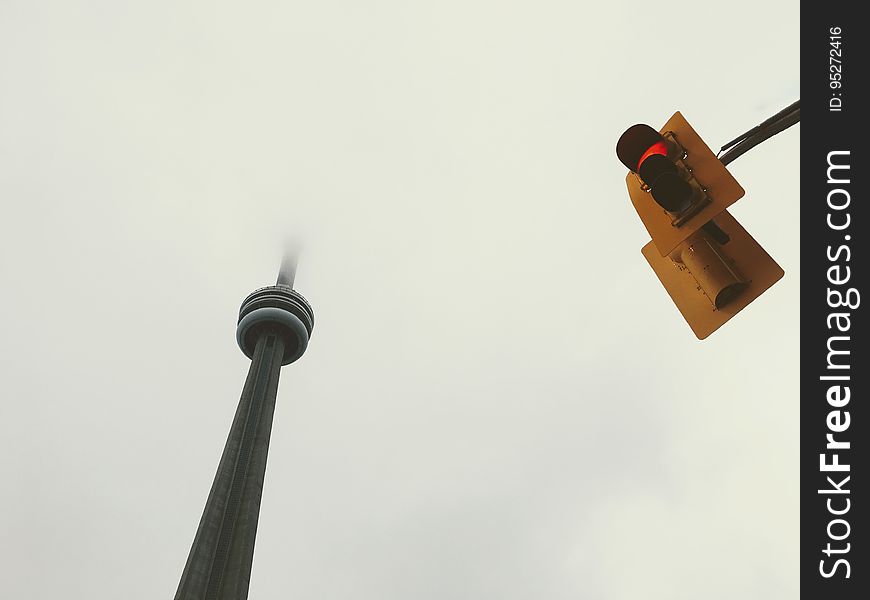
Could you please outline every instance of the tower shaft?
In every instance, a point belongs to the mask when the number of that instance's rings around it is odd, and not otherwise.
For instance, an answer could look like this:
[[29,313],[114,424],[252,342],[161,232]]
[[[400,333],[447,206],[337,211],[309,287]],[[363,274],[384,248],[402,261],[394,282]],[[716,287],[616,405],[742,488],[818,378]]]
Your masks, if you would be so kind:
[[248,593],[257,525],[279,377],[285,350],[285,339],[274,327],[266,327],[258,334],[249,371],[229,435],[174,600],[246,600]]

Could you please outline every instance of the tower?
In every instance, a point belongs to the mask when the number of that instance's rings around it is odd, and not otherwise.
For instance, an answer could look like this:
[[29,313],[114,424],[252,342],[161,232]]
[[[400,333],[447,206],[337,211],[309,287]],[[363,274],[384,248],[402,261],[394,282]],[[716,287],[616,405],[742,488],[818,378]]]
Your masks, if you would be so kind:
[[314,313],[305,298],[293,289],[296,260],[284,258],[276,285],[257,289],[244,300],[240,308],[236,336],[239,346],[251,363],[231,428],[174,600],[242,600],[247,599],[257,526],[280,369],[300,358],[305,351],[314,325]]

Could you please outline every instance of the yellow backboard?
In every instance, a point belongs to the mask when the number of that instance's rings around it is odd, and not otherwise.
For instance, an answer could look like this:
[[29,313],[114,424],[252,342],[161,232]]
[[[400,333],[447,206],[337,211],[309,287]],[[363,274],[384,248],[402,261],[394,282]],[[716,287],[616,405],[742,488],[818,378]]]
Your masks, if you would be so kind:
[[784,271],[726,210],[716,216],[716,224],[730,236],[730,241],[721,247],[721,253],[726,256],[729,263],[749,284],[734,299],[718,310],[712,301],[703,291],[695,278],[686,267],[661,254],[652,241],[642,248],[642,252],[681,313],[699,339],[707,337],[783,277]]

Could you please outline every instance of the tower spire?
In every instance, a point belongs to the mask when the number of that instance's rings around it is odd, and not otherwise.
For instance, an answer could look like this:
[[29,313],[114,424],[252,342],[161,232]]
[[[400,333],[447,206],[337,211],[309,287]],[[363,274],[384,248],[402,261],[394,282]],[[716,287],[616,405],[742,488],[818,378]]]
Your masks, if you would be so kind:
[[298,254],[293,250],[288,248],[285,252],[280,266],[276,285],[283,285],[292,288],[294,284],[298,260]]

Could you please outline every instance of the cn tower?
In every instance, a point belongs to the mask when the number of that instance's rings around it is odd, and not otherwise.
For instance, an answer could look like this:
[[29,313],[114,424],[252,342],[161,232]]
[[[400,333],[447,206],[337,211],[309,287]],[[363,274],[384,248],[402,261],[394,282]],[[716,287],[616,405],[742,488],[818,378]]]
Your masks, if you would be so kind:
[[293,289],[296,267],[295,258],[284,257],[276,285],[257,289],[244,300],[239,311],[236,339],[242,351],[252,361],[222,456],[175,596],[175,600],[243,600],[247,598],[273,416],[281,367],[299,359],[305,351],[314,326],[314,313],[305,298]]

